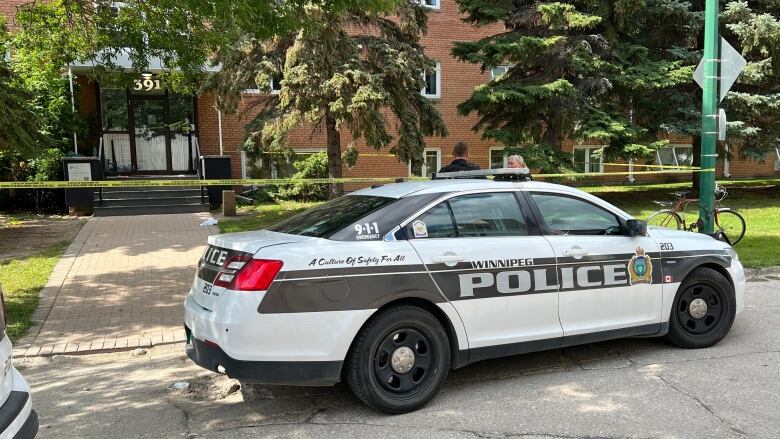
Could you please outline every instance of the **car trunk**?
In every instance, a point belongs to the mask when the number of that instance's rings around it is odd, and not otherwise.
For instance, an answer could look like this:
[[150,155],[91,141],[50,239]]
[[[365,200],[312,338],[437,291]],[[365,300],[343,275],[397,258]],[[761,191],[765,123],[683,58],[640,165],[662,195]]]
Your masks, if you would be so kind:
[[318,239],[309,237],[292,235],[263,230],[258,231],[209,236],[208,244],[198,264],[193,286],[193,296],[196,302],[205,309],[212,310],[226,289],[213,283],[220,270],[224,269],[224,264],[232,258],[241,257],[251,257],[260,250],[268,247]]

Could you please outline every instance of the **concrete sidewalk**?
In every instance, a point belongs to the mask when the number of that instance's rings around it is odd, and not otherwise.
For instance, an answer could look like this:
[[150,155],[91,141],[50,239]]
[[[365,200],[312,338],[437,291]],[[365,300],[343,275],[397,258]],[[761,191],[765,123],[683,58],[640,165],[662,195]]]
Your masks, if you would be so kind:
[[14,356],[48,355],[149,346],[185,340],[182,322],[184,298],[193,278],[195,266],[209,235],[218,232],[216,227],[200,227],[200,223],[210,216],[207,212],[188,214],[91,218],[79,233],[55,268],[47,284],[41,292],[39,306],[33,316],[35,324],[24,337],[15,343]]

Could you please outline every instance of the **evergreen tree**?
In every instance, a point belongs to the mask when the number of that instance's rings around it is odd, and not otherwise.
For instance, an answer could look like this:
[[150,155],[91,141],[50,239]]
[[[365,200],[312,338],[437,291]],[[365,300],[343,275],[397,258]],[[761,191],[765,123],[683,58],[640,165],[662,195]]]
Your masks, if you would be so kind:
[[595,8],[587,2],[511,1],[459,0],[460,9],[471,23],[481,25],[502,22],[506,24],[506,31],[475,42],[462,42],[454,44],[453,55],[461,60],[480,65],[483,70],[503,66],[511,67],[504,75],[476,89],[470,99],[460,105],[459,110],[464,116],[475,112],[479,117],[475,130],[482,131],[484,137],[494,139],[506,145],[530,145],[525,153],[530,163],[543,169],[555,169],[570,162],[560,149],[566,137],[574,137],[587,108],[592,106],[610,87],[603,68],[605,55],[610,51],[605,40],[594,32],[602,22]]
[[729,133],[740,147],[739,151],[740,157],[761,161],[765,159],[767,153],[780,146],[780,1],[750,2],[741,0],[728,2],[721,16],[721,28],[722,36],[738,49],[748,61],[748,65],[731,91],[726,97],[725,106],[728,116],[733,122],[729,122]]
[[[259,115],[249,125],[251,133],[244,147],[255,152],[279,154],[287,148],[286,135],[292,128],[305,124],[324,129],[327,142],[328,168],[330,178],[342,177],[342,158],[352,165],[357,159],[357,150],[352,146],[342,155],[342,133],[349,133],[353,139],[362,138],[368,146],[378,149],[387,147],[401,161],[421,161],[424,149],[424,137],[435,135],[445,136],[447,132],[440,115],[431,102],[419,93],[424,85],[422,72],[433,67],[433,63],[424,53],[418,38],[426,30],[427,12],[416,0],[408,0],[399,5],[393,18],[358,7],[344,11],[329,11],[313,4],[304,9],[310,23],[317,23],[287,35],[268,40],[260,40],[248,36],[237,48],[224,48],[219,56],[223,69],[206,84],[218,91],[220,108],[235,112],[245,89],[278,80],[281,86],[280,95],[261,97],[254,103]],[[342,191],[341,185],[332,185],[330,196],[338,196]],[[392,130],[398,134],[394,140]]]
[[[655,149],[664,143],[657,140],[658,124],[653,109],[659,103],[651,97],[660,91],[678,86],[688,80],[692,70],[684,61],[669,59],[668,51],[673,49],[671,38],[679,33],[664,34],[665,24],[660,17],[682,6],[675,0],[648,1],[628,0],[609,2],[578,1],[572,2],[537,1],[491,2],[480,0],[460,0],[459,4],[467,19],[476,24],[504,22],[507,31],[476,42],[457,43],[452,53],[461,60],[478,64],[487,69],[503,65],[511,67],[506,74],[476,89],[471,98],[458,107],[462,114],[477,113],[480,118],[474,130],[483,130],[484,137],[495,139],[506,145],[527,145],[524,152],[533,166],[546,170],[571,169],[571,155],[561,152],[563,139],[597,142],[606,146],[596,153],[606,157],[640,158],[650,157]],[[647,33],[649,24],[661,24],[661,30]]]

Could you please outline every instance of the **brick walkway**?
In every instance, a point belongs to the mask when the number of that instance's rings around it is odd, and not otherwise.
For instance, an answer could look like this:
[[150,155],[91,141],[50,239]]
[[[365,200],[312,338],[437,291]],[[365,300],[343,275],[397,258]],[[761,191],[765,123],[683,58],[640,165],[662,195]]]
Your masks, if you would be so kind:
[[40,303],[33,317],[35,324],[24,337],[15,343],[14,356],[33,356],[140,347],[183,341],[183,300],[192,281],[196,263],[210,234],[217,233],[217,227],[200,227],[200,223],[210,216],[206,213],[188,214],[91,218],[81,230],[56,267],[40,295]]

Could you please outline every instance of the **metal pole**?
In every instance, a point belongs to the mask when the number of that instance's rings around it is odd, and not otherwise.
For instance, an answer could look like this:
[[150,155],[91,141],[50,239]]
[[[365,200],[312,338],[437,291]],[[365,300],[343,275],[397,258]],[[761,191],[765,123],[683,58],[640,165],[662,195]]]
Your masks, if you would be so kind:
[[221,111],[217,109],[218,121],[218,133],[219,147],[220,155],[224,155],[223,144],[222,122]]
[[[69,65],[68,67],[69,85],[72,110],[75,115],[75,105],[74,84],[74,80],[71,67]],[[78,150],[77,135],[76,130],[73,131],[74,153],[78,155]]]
[[719,99],[719,48],[720,44],[718,28],[719,0],[706,0],[705,21],[703,98],[702,105],[701,165],[702,171],[700,175],[700,207],[701,233],[712,233],[714,229],[714,198],[715,182],[716,142],[718,134],[718,111],[717,106]]

